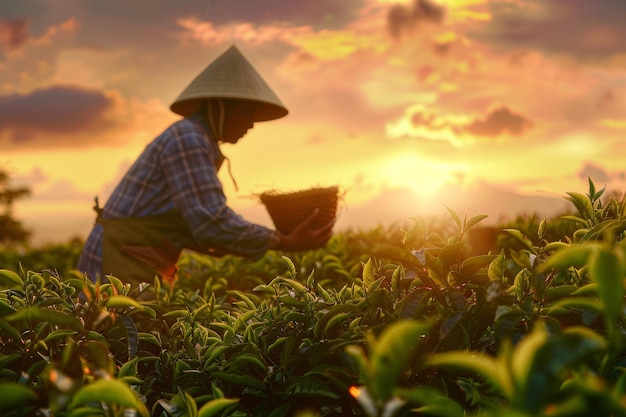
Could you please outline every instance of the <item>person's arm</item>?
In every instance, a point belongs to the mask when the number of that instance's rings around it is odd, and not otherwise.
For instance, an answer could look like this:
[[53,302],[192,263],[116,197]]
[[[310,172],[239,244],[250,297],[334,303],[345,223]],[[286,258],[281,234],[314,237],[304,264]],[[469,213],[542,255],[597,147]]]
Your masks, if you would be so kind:
[[221,183],[218,177],[216,166],[221,155],[216,145],[210,142],[201,126],[190,121],[184,125],[162,153],[160,163],[166,179],[169,191],[177,207],[188,224],[194,239],[200,246],[218,248],[223,251],[254,259],[260,258],[279,239],[272,229],[246,221],[227,206]]

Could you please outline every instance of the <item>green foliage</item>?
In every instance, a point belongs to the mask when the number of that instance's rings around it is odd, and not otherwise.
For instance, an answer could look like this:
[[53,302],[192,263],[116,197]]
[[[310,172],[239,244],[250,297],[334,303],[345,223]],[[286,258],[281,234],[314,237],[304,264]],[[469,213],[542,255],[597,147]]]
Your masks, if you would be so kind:
[[[112,276],[107,283],[93,283],[58,260],[26,257],[0,271],[0,391],[0,412],[4,416],[30,415],[179,416],[468,416],[607,416],[626,415],[624,280],[626,273],[623,200],[608,198],[590,181],[588,194],[566,194],[577,213],[550,220],[527,218],[499,227],[497,247],[478,254],[470,239],[486,216],[462,217],[448,208],[448,219],[414,219],[399,229],[346,232],[333,237],[325,249],[288,254],[271,251],[257,262],[232,257],[212,258],[185,252],[179,263],[180,277],[173,285],[158,281],[134,289]],[[76,257],[77,247],[64,247],[50,256]],[[157,299],[143,302],[141,294],[151,285]],[[558,234],[554,224],[572,226],[573,230]]]
[[10,247],[15,245],[19,245],[27,243],[31,233],[25,229],[21,222],[15,219],[12,212],[12,206],[14,201],[25,197],[30,194],[30,190],[25,187],[11,187],[9,174],[0,168],[0,247]]
[[18,248],[3,248],[0,252],[0,267],[15,271],[31,271],[42,272],[48,270],[62,277],[69,275],[74,268],[75,270],[83,245],[82,239],[74,239],[64,243],[52,244],[36,247],[23,246]]

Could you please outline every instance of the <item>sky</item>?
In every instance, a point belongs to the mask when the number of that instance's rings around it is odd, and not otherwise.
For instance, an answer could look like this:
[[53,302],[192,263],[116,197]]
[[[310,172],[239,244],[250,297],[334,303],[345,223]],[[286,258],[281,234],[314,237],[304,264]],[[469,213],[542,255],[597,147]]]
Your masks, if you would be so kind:
[[366,229],[430,215],[447,216],[446,206],[463,216],[488,215],[487,223],[533,213],[549,218],[570,208],[565,192],[587,192],[588,177],[600,188],[622,193],[625,187],[626,120],[625,0],[319,0],[310,3],[287,0],[108,0],[0,0],[0,168],[8,172],[16,185],[30,187],[32,195],[15,203],[13,215],[33,231],[33,243],[52,243],[87,235],[94,221],[93,198],[104,201],[144,147],[178,117],[168,107],[193,78],[231,45],[237,45],[289,110],[287,117],[257,124],[237,145],[222,145],[238,185],[238,191],[225,170],[219,171],[229,205],[248,220],[270,226],[272,222],[257,196],[265,190],[295,191],[312,187],[338,185],[342,190],[336,229]]

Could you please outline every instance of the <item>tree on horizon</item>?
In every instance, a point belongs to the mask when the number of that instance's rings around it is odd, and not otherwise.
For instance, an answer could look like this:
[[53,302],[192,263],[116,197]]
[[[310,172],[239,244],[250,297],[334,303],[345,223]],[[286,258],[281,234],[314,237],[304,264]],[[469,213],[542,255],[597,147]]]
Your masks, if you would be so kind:
[[12,246],[20,244],[27,244],[32,233],[24,227],[20,221],[16,220],[13,216],[13,205],[14,201],[29,196],[31,192],[28,187],[15,187],[11,186],[10,176],[4,169],[0,168],[0,246]]

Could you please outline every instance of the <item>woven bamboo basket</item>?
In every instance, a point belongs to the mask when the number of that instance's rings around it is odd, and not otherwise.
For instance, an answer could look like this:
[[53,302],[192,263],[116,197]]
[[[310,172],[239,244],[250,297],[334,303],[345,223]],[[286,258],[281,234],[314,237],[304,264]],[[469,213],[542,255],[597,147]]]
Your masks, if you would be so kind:
[[320,212],[311,225],[315,229],[323,226],[335,219],[336,215],[339,196],[339,189],[336,185],[331,187],[317,187],[294,192],[282,193],[271,191],[265,192],[260,195],[260,200],[265,206],[277,230],[285,234],[289,234],[295,227],[309,216],[315,208],[319,208]]

